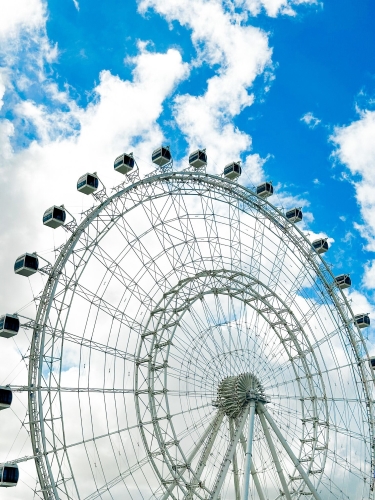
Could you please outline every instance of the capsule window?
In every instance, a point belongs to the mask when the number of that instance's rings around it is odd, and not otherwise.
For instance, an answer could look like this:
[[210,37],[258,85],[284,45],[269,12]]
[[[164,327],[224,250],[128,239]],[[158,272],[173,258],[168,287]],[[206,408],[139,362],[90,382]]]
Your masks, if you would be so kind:
[[0,487],[9,487],[16,486],[18,482],[19,478],[19,470],[17,464],[6,464],[0,468]]
[[189,164],[195,168],[199,168],[206,165],[207,163],[207,156],[205,150],[197,150],[195,151],[189,155]]
[[368,314],[359,314],[355,316],[355,324],[360,328],[365,328],[370,326],[370,319]]
[[94,176],[89,174],[88,176],[87,174],[87,185],[88,185],[96,189],[97,187],[98,189],[98,179]]
[[38,258],[34,255],[26,253],[17,259],[15,263],[14,268],[15,273],[20,275],[29,276],[37,272],[39,264]]
[[63,208],[56,206],[54,206],[45,211],[45,212],[43,216],[43,224],[49,227],[56,228],[64,224],[66,217],[66,212]]
[[303,215],[301,209],[297,208],[293,208],[293,209],[287,211],[285,215],[287,219],[291,222],[295,223],[299,222],[303,219]]
[[258,186],[257,187],[257,195],[263,198],[266,198],[272,195],[274,191],[273,188],[272,184],[270,182],[266,182]]
[[0,337],[9,338],[17,334],[19,330],[20,324],[18,317],[11,315],[5,315],[0,318]]
[[350,287],[352,283],[350,276],[346,274],[343,274],[336,277],[335,278],[335,282],[337,286],[341,289],[345,289]]
[[129,173],[133,168],[135,163],[132,153],[128,154],[124,153],[124,154],[116,158],[115,162],[114,163],[114,169],[118,172],[125,174]]
[[227,165],[224,169],[223,176],[231,180],[235,180],[236,179],[241,175],[242,171],[240,164],[236,162]]
[[91,194],[98,188],[99,184],[99,180],[95,173],[93,174],[87,173],[79,178],[77,184],[77,190],[86,195]]
[[154,151],[152,155],[152,162],[158,165],[159,166],[163,166],[170,162],[172,158],[170,151],[168,147],[162,146]]
[[7,409],[11,406],[12,400],[12,392],[10,389],[4,388],[0,388],[0,410]]
[[319,254],[326,253],[324,252],[328,251],[329,247],[327,240],[328,239],[317,239],[319,240],[315,240],[312,244],[312,246],[316,251]]

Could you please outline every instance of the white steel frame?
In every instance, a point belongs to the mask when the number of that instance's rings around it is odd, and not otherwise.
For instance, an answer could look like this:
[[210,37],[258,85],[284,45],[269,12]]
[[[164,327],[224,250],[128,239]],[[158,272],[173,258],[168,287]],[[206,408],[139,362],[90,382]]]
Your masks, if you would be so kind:
[[[62,392],[127,393],[123,388],[63,387],[55,377],[52,366],[56,367],[61,378],[64,342],[71,342],[135,366],[134,387],[128,391],[133,397],[138,421],[121,429],[121,433],[137,428],[146,452],[145,458],[94,490],[85,500],[100,498],[144,466],[151,465],[160,486],[159,490],[151,492],[154,498],[224,500],[229,476],[232,477],[235,500],[266,499],[266,472],[260,471],[253,445],[261,439],[267,446],[278,481],[279,494],[288,499],[311,498],[323,500],[328,491],[339,491],[325,472],[328,460],[334,462],[330,443],[329,432],[340,432],[340,424],[331,419],[330,406],[338,401],[327,395],[325,373],[319,349],[334,337],[341,338],[347,350],[348,369],[360,382],[352,399],[348,398],[362,416],[366,435],[357,436],[353,430],[345,430],[349,438],[363,442],[366,450],[367,470],[356,470],[354,463],[344,467],[345,473],[364,476],[363,490],[373,499],[369,486],[375,465],[373,452],[374,422],[372,391],[374,376],[367,363],[368,353],[362,333],[354,324],[354,315],[344,293],[334,285],[334,275],[323,259],[311,250],[311,244],[301,231],[285,219],[283,213],[245,187],[202,171],[167,172],[154,174],[119,190],[111,198],[102,193],[99,205],[89,212],[81,223],[70,227],[71,237],[61,248],[55,264],[41,269],[47,276],[47,283],[41,296],[35,320],[26,320],[22,325],[33,330],[27,386],[13,389],[27,392],[33,455],[13,461],[20,462],[31,458],[35,460],[41,494],[45,500],[57,500],[61,498],[82,498],[70,459],[69,450],[76,446],[98,441],[102,436],[93,436],[76,443],[66,442],[61,397]],[[252,310],[272,331],[288,358],[288,368],[294,376],[290,383],[295,385],[301,404],[303,430],[298,450],[295,443],[288,443],[291,433],[281,427],[291,414],[276,422],[274,414],[266,409],[264,400],[250,399],[235,418],[211,404],[212,417],[188,454],[180,442],[181,437],[172,424],[178,417],[169,412],[174,390],[169,388],[170,364],[174,359],[173,348],[186,313],[201,303],[203,308],[209,297],[233,297]],[[222,203],[229,207],[231,262],[207,269],[207,263],[199,260],[194,265],[194,273],[182,262],[177,270],[179,279],[156,300],[135,280],[129,280],[124,269],[101,248],[101,243],[112,227],[119,225],[128,239],[134,235],[121,222],[138,206],[171,197],[183,212],[183,195],[202,198],[206,229],[213,254],[220,256],[215,214],[210,212],[213,203]],[[137,352],[124,351],[67,331],[62,311],[72,303],[74,294],[110,315],[116,321],[137,332],[139,339]],[[92,258],[100,260],[113,278],[127,283],[127,290],[139,299],[149,312],[148,321],[139,321],[80,283],[80,277]],[[304,263],[287,294],[282,297],[275,292],[290,245],[297,250]],[[322,302],[311,305],[301,320],[295,313],[296,296],[302,289],[307,275],[315,275]],[[254,232],[255,236],[250,267],[245,271],[242,265],[241,224],[239,212],[251,214],[255,219]],[[319,307],[330,307],[336,316],[337,328],[321,339],[315,341],[308,332],[310,319],[319,317]],[[258,263],[267,249],[264,242],[265,227],[273,233],[278,243],[273,258],[269,281],[265,283]],[[58,324],[52,324],[49,319],[52,309],[59,319]],[[150,210],[150,223],[156,227],[158,217]],[[182,230],[191,231],[188,216]],[[219,464],[215,469],[211,457],[214,452]],[[283,462],[279,460],[278,445],[283,448]],[[155,277],[160,272],[153,259]],[[226,444],[226,449],[217,447],[219,441]],[[61,411],[52,415],[52,405]],[[50,366],[50,375],[45,377],[46,366]],[[168,245],[168,234],[164,233],[164,243]],[[182,408],[178,416],[190,412]],[[271,409],[275,396],[270,394]],[[239,453],[244,466],[240,468]],[[73,270],[67,271],[69,262]]]

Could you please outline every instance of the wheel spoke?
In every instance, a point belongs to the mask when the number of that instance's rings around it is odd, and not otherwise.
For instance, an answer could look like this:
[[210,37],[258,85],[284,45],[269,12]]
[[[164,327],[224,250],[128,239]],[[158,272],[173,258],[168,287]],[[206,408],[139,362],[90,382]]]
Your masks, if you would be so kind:
[[306,484],[310,490],[311,494],[313,495],[316,500],[321,500],[320,496],[311,482],[308,476],[301,465],[301,464],[288,445],[276,424],[264,406],[265,405],[260,404],[260,417],[262,422],[263,430],[267,429],[268,435],[269,433],[267,425],[264,420],[264,416],[265,417],[278,438],[280,442],[289,456],[295,466],[301,475]]
[[286,482],[282,467],[279,460],[278,455],[273,442],[268,428],[266,423],[265,418],[263,413],[259,413],[259,416],[266,439],[274,462],[281,484],[283,492],[287,500],[291,500],[291,497],[288,486]]
[[211,500],[217,500],[220,494],[221,489],[225,480],[229,467],[231,463],[244,426],[246,422],[249,412],[249,408],[245,407],[239,420],[239,424],[232,439],[230,441],[222,464],[219,470],[212,492]]

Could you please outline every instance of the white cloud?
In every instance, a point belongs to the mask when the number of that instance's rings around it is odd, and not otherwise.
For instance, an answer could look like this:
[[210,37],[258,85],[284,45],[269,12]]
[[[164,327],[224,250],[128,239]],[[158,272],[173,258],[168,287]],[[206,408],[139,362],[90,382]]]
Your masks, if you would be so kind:
[[77,0],[73,0],[74,5],[77,11],[81,10],[80,9],[80,8],[79,4]]
[[315,117],[312,112],[308,112],[303,116],[302,117],[300,120],[306,123],[309,127],[309,128],[315,128],[320,122],[321,124],[321,120]]
[[[336,146],[335,157],[348,168],[353,177],[350,179],[356,191],[356,198],[359,205],[363,222],[353,224],[367,243],[367,250],[375,252],[375,200],[374,196],[375,184],[375,112],[371,111],[361,111],[358,120],[353,121],[350,125],[336,128],[331,139]],[[375,317],[375,309],[364,295],[359,292],[355,291],[350,294],[357,312],[369,312]],[[375,259],[365,264],[362,283],[364,289],[375,291]]]
[[335,155],[349,170],[353,176],[359,176],[359,178],[353,177],[352,182],[356,191],[356,198],[361,210],[363,223],[356,225],[363,237],[367,242],[367,246],[368,250],[375,251],[375,200],[374,196],[375,184],[375,111],[362,111],[358,120],[352,122],[350,125],[336,128],[331,139],[337,147]]
[[[252,143],[251,137],[237,128],[232,120],[245,108],[253,104],[254,96],[247,90],[253,85],[254,81],[271,63],[271,51],[266,33],[257,28],[242,25],[236,22],[236,18],[231,12],[226,11],[221,1],[206,2],[201,0],[193,0],[187,3],[183,0],[172,1],[160,0],[142,0],[139,5],[141,12],[145,12],[149,8],[153,8],[170,22],[175,20],[192,30],[192,40],[198,52],[198,59],[195,64],[206,64],[219,66],[214,76],[207,81],[207,87],[204,93],[198,96],[187,94],[178,96],[175,101],[174,111],[177,124],[189,143],[189,149],[206,146],[211,169],[218,172],[230,161],[239,159],[240,155],[250,151]],[[263,177],[262,166],[264,161],[257,156],[253,158],[247,153],[244,165],[254,170],[251,176],[256,183]]]
[[362,283],[364,288],[369,289],[375,290],[375,260],[373,260],[373,261],[366,264],[365,269],[364,278]]
[[271,17],[275,17],[279,15],[286,15],[295,16],[297,11],[292,7],[302,4],[317,4],[317,0],[234,0],[235,5],[241,5],[248,9],[251,15],[255,16],[259,14],[260,12],[265,11],[266,14]]
[[6,41],[8,44],[10,36],[12,38],[18,36],[21,30],[39,29],[44,27],[46,11],[46,5],[44,1],[40,0],[2,0],[1,4],[0,27],[0,43]]
[[[109,187],[121,182],[121,177],[112,170],[111,162],[120,152],[135,148],[135,153],[141,158],[147,158],[146,165],[139,160],[144,171],[150,168],[149,154],[154,146],[163,141],[163,134],[157,122],[163,108],[163,103],[179,81],[187,76],[188,67],[182,60],[180,53],[172,48],[164,54],[152,53],[141,47],[141,51],[134,61],[133,81],[125,81],[107,71],[100,72],[100,82],[94,90],[96,100],[86,109],[81,109],[65,95],[57,94],[55,98],[64,99],[69,108],[67,112],[58,110],[51,112],[44,106],[28,101],[19,103],[14,110],[18,117],[26,120],[36,127],[39,139],[31,143],[30,147],[14,154],[10,141],[14,130],[10,121],[3,120],[0,124],[2,167],[0,172],[3,192],[0,202],[2,213],[1,230],[5,235],[0,244],[1,265],[6,269],[5,274],[16,287],[17,277],[12,277],[12,260],[28,248],[31,240],[33,248],[46,249],[54,246],[51,232],[40,231],[40,218],[44,210],[52,204],[65,202],[69,206],[81,207],[92,202],[75,191],[76,179],[84,172],[98,170],[102,179]],[[4,307],[15,308],[9,293],[3,290],[0,295]],[[161,67],[165,68],[163,72],[157,71]],[[20,223],[14,225],[16,219]]]

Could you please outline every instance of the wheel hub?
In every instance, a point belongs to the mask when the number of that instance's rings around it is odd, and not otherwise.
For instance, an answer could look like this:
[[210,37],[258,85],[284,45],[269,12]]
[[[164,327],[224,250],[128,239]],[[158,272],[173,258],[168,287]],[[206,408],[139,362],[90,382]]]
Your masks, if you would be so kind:
[[240,414],[243,408],[252,400],[266,401],[263,388],[257,377],[250,373],[244,373],[237,376],[226,377],[219,384],[217,392],[217,400],[214,405],[221,409],[228,417],[237,418]]

